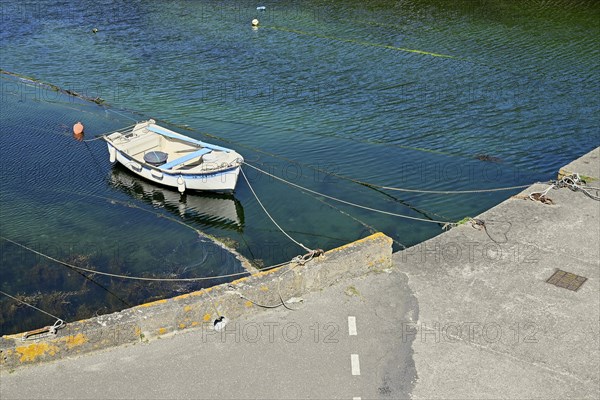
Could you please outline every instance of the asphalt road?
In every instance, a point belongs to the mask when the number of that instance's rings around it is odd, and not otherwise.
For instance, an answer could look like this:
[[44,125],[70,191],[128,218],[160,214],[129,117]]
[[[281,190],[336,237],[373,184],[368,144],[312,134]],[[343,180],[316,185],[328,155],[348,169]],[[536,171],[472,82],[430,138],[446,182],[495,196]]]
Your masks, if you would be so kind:
[[407,398],[416,379],[411,346],[414,335],[403,335],[403,323],[417,318],[416,303],[408,289],[406,276],[395,269],[334,285],[319,292],[308,294],[302,304],[289,304],[300,310],[289,310],[281,307],[256,314],[246,319],[229,322],[223,332],[216,332],[210,325],[143,343],[118,348],[12,371],[2,371],[0,393],[2,399],[62,398],[92,399],[125,398],[155,399],[176,398],[199,399],[227,398],[234,399],[253,398],[302,399]]

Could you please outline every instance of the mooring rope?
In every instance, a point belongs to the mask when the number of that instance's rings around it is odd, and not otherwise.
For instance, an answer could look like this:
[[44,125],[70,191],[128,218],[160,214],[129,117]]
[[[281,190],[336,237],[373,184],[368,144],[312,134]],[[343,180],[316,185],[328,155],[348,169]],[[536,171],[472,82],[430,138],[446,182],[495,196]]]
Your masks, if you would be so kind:
[[[397,198],[379,189],[377,185],[364,182],[339,174],[308,164],[303,163],[293,159],[267,151],[248,145],[205,132],[199,131],[197,132],[206,137],[219,140],[240,147],[246,148],[258,153],[267,155],[302,167],[306,167],[315,171],[315,172],[322,173],[326,176],[329,175],[354,183],[359,184],[386,196],[389,201],[401,204],[410,208],[420,214],[429,217],[429,214],[436,215],[445,219],[445,217],[434,212],[417,208],[411,205],[405,201]],[[342,211],[334,207],[330,203],[325,203],[329,206],[343,213]],[[323,200],[316,196],[312,196],[322,202]],[[347,213],[346,214],[351,218],[355,219],[355,217]],[[403,248],[405,246],[398,242]]]
[[98,140],[104,139],[107,135],[114,133],[124,133],[134,129],[133,128],[137,125],[135,124],[131,125],[129,125],[125,127],[115,130],[111,130],[104,133],[95,135],[95,137],[91,139],[85,139],[81,141],[83,142],[92,142]]
[[[219,140],[223,142],[246,148],[261,154],[280,159],[300,166],[309,168],[324,175],[328,175],[371,188],[411,193],[434,194],[444,194],[448,195],[459,194],[471,194],[495,192],[528,188],[531,184],[503,187],[484,189],[460,190],[435,190],[393,187],[367,182],[327,170],[311,165],[271,152],[216,135],[208,132],[198,131],[191,129],[191,130],[199,133],[206,137]],[[468,158],[462,155],[446,153],[439,153],[459,157]],[[408,149],[424,151],[428,149],[420,149],[410,148]],[[163,122],[175,125],[167,121]],[[373,143],[377,145],[382,143]]]
[[[491,236],[488,230],[488,224],[491,222],[496,222],[498,221],[489,220],[485,221],[481,219],[470,218],[470,222],[472,227],[479,230],[483,229],[486,234],[490,240],[496,244],[501,244],[508,243],[508,237],[506,233],[503,233],[504,237],[504,241],[499,241]],[[509,221],[505,221],[511,228],[513,224]]]
[[373,208],[341,199],[318,192],[288,181],[261,169],[246,162],[244,164],[264,174],[296,188],[338,202],[358,208],[364,209],[370,211],[388,215],[401,218],[424,222],[434,223],[442,225],[445,227],[451,227],[456,225],[456,222],[450,221],[444,221],[429,219],[415,217]]
[[[552,200],[547,197],[547,194],[553,189],[568,188],[573,191],[578,191],[582,192],[593,200],[600,201],[600,196],[599,194],[600,188],[587,185],[586,181],[580,177],[578,173],[567,175],[559,180],[551,181],[546,189],[542,191],[530,193],[528,197],[530,200],[543,202],[552,204]],[[596,191],[596,194],[593,194],[592,191]]]
[[358,180],[353,180],[354,182],[365,186],[369,186],[381,189],[395,191],[414,193],[431,194],[444,194],[448,195],[461,194],[466,194],[487,193],[494,192],[507,191],[526,188],[532,185],[532,184],[503,187],[485,189],[463,190],[435,190],[413,189],[393,187],[384,186],[360,181]]
[[102,139],[105,137],[102,135],[98,135],[94,138],[90,139],[85,139],[81,141],[83,142],[91,142]]
[[134,118],[131,117],[121,113],[111,108],[105,107],[105,111],[110,112],[112,112],[130,120],[136,122],[136,125],[139,121]]
[[55,258],[40,252],[27,246],[0,235],[0,238],[33,253],[70,268],[91,273],[116,278],[133,280],[148,281],[171,282],[192,282],[225,278],[251,274],[247,271],[208,277],[186,278],[155,278],[132,276],[110,273],[95,270],[77,266]]
[[[414,193],[437,194],[458,194],[481,193],[503,191],[525,188],[531,185],[524,185],[489,189],[448,191],[450,190],[428,190],[390,187],[362,181],[320,169],[315,167],[308,166],[316,171],[321,172],[368,187],[387,190]],[[457,57],[418,50],[401,48],[358,41],[350,39],[341,39],[332,37],[322,36],[323,38],[334,39],[366,45],[381,47],[410,52],[440,57],[459,59]],[[233,141],[205,132],[198,131],[203,135],[230,143],[249,148],[255,151],[296,163],[299,165],[306,165],[284,157]],[[399,147],[419,151],[423,151],[448,155],[464,157],[461,155],[443,152],[435,150],[406,146],[397,146]],[[117,130],[98,135],[91,139],[84,139],[83,142],[90,142],[102,139],[111,132],[121,132],[134,127],[136,124]],[[105,112],[112,112],[137,123],[140,121],[121,113],[103,104]],[[17,74],[8,71],[0,70],[0,72],[30,80],[33,83],[40,83],[34,79]],[[278,27],[267,27],[273,29],[277,29],[302,34],[307,34],[312,35],[311,33],[299,31]],[[48,83],[42,82],[44,84],[54,86]],[[380,144],[378,141],[373,143]],[[322,35],[316,35],[318,38]]]
[[66,323],[66,321],[65,320],[54,315],[35,306],[25,301],[11,295],[3,291],[0,291],[0,294],[2,294],[10,298],[42,313],[64,323]]
[[308,252],[313,252],[313,250],[307,247],[289,235],[275,220],[267,210],[261,201],[251,185],[244,172],[243,169],[239,168],[243,177],[255,198],[260,206],[263,210],[267,216],[280,231],[289,239],[294,243]]
[[[200,237],[206,235],[199,230],[183,221],[174,218],[151,210],[148,210],[137,205],[124,201],[110,198],[90,193],[76,192],[68,192],[60,190],[53,190],[60,193],[66,193],[102,199],[105,200],[128,207],[139,209],[141,211],[155,215],[158,217],[166,219],[190,229],[197,233]],[[266,271],[289,264],[295,261],[300,257],[307,257],[306,256],[298,256],[292,260],[262,268],[257,268],[262,271]],[[246,273],[251,274],[250,272],[243,272],[238,274],[224,275],[204,278],[206,279],[219,278],[241,275]],[[234,250],[233,255],[242,262],[241,256],[236,252]],[[162,280],[162,278],[145,278],[145,280],[153,279],[154,280]],[[317,251],[308,250],[309,254],[313,254]],[[103,274],[92,269],[93,273]],[[130,278],[130,276],[119,276],[122,278]],[[177,281],[177,279],[173,278],[168,280]],[[227,248],[228,251],[232,252],[232,249]],[[1,235],[0,238],[4,238]]]
[[[291,268],[285,269],[282,273],[278,275],[277,284],[277,292],[279,299],[279,303],[270,305],[263,304],[258,302],[243,295],[237,288],[230,284],[228,287],[230,288],[241,298],[248,301],[253,304],[262,308],[273,309],[282,306],[287,309],[292,311],[296,311],[300,309],[291,307],[287,304],[291,302],[292,299],[284,300],[281,291],[281,282],[284,275],[291,272],[293,270],[298,266],[303,265],[311,260],[315,257],[321,256],[324,252],[321,249],[312,251],[303,256],[297,256],[290,261],[274,266],[268,268],[267,270],[290,264],[294,264]],[[304,301],[300,298],[300,302]]]

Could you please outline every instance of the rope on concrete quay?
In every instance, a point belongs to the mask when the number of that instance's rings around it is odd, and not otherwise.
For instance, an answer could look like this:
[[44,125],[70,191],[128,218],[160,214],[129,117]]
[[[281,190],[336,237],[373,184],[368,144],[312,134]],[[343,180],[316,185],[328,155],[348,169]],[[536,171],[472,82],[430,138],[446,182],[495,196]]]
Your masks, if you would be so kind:
[[[545,190],[529,194],[528,198],[533,201],[539,201],[545,204],[553,204],[553,201],[546,195],[553,189],[568,188],[573,191],[580,191],[593,200],[600,201],[599,188],[587,185],[586,181],[580,177],[578,173],[567,175],[559,180],[550,181],[550,186],[545,189]],[[592,191],[596,191],[596,194],[593,194]]]
[[435,220],[415,217],[410,216],[377,209],[348,201],[331,196],[315,191],[294,183],[290,182],[286,180],[261,169],[246,162],[244,164],[264,174],[287,184],[301,190],[338,202],[358,208],[364,209],[370,211],[388,215],[401,218],[424,222],[434,223],[445,226],[444,228],[456,226],[456,222]]
[[77,266],[60,260],[35,250],[22,244],[2,236],[0,238],[24,249],[32,252],[43,257],[60,264],[73,269],[99,275],[122,279],[146,281],[171,282],[191,282],[209,280],[218,279],[251,274],[247,271],[242,272],[208,277],[186,278],[153,278],[132,276],[109,273]]
[[[501,242],[493,238],[490,234],[488,230],[486,221],[485,221],[481,219],[470,218],[469,221],[470,222],[472,227],[479,230],[483,229],[488,237],[491,241],[497,244],[503,244],[508,242],[508,237],[506,233],[502,234],[504,235],[504,241]],[[505,221],[509,224],[509,228],[513,224],[508,221]],[[495,221],[488,220],[487,222],[493,222]]]
[[[284,301],[281,291],[281,281],[283,276],[291,271],[296,267],[304,264],[310,261],[315,257],[323,255],[325,251],[318,249],[303,255],[298,255],[291,260],[286,262],[271,266],[262,270],[265,271],[291,264],[295,264],[292,267],[284,271],[278,276],[277,291],[279,299],[279,303],[271,305],[262,304],[247,297],[242,294],[234,287],[230,283],[229,287],[241,298],[261,308],[273,309],[282,306],[291,311],[296,311],[301,308],[294,308],[289,306],[289,304],[293,298]],[[297,302],[303,302],[303,298],[298,298]]]
[[[587,196],[596,201],[600,201],[600,196],[598,193],[600,190],[600,188],[596,187],[589,186],[585,180],[581,178],[579,174],[576,173],[571,175],[565,176],[560,180],[554,183],[557,188],[561,188],[566,187],[573,191],[581,191]],[[595,195],[590,191],[596,191]]]
[[27,332],[24,334],[22,339],[25,340],[31,336],[40,333],[46,332],[52,335],[56,334],[59,328],[63,328],[66,324],[65,320],[56,316],[33,305],[25,301],[11,295],[3,291],[0,291],[0,295],[1,294],[10,298],[29,307],[49,316],[56,319],[55,323],[51,326],[49,326],[33,331]]
[[213,298],[210,294],[208,290],[205,290],[204,293],[206,293],[208,296],[212,304],[212,305],[216,312],[219,319],[222,319],[223,316],[222,315],[219,311],[219,310],[216,305]]
[[[235,290],[235,292],[240,298],[250,302],[251,303],[259,307],[264,308],[270,309],[277,308],[283,305],[283,302],[278,303],[273,305],[267,305],[259,303],[253,300],[248,298],[242,294],[237,290]],[[233,286],[229,285],[231,286],[229,287],[233,289]]]

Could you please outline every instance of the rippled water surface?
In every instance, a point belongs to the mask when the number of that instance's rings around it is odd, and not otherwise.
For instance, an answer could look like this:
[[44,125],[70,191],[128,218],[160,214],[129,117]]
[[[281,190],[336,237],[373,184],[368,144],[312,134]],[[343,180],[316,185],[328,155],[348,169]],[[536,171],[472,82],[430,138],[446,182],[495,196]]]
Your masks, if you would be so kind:
[[[379,185],[440,190],[467,190],[519,185],[553,178],[558,168],[599,145],[599,66],[600,8],[595,1],[318,1],[265,3],[214,1],[133,1],[29,2],[1,0],[0,67],[105,101],[99,106],[5,74],[1,77],[0,186],[0,226],[2,259],[0,289],[70,321],[216,283],[151,283],[80,273],[21,248],[15,242],[71,264],[112,273],[148,277],[205,277],[244,271],[238,260],[211,239],[215,236],[261,266],[285,261],[304,251],[286,239],[267,218],[242,179],[233,195],[189,194],[182,198],[175,192],[138,179],[124,169],[110,165],[104,142],[77,142],[70,136],[71,125],[80,119],[86,126],[86,139],[152,116],[190,136],[235,148],[250,163],[306,188],[385,212],[438,221],[456,221],[479,213],[518,192],[514,191],[449,196],[379,190],[344,179],[339,175]],[[331,248],[381,230],[393,238],[397,250],[441,233],[441,224],[416,221],[362,209],[298,190],[246,167],[246,175],[270,213],[292,236],[310,248]],[[52,323],[52,319],[3,296],[0,300],[0,330],[5,333]],[[253,17],[262,21],[259,30],[249,26]],[[257,12],[256,5],[266,5],[266,12]]]

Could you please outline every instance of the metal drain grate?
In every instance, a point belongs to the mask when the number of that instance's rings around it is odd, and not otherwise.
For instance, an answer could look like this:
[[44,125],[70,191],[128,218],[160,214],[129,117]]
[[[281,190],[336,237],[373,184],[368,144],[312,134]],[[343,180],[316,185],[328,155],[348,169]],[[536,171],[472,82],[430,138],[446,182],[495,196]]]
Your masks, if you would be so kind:
[[582,286],[587,279],[586,277],[575,275],[575,274],[560,270],[556,270],[554,274],[549,278],[548,278],[546,282],[565,289],[576,291]]

